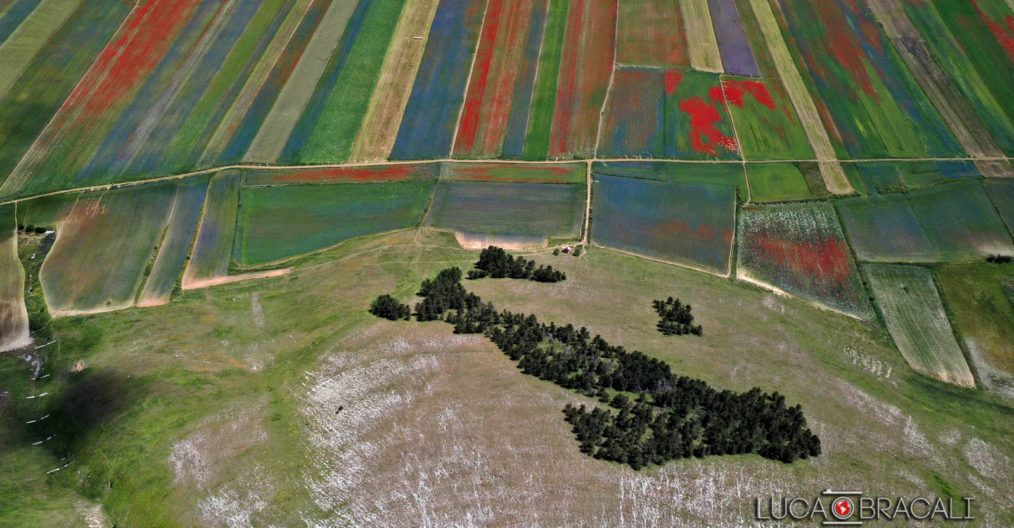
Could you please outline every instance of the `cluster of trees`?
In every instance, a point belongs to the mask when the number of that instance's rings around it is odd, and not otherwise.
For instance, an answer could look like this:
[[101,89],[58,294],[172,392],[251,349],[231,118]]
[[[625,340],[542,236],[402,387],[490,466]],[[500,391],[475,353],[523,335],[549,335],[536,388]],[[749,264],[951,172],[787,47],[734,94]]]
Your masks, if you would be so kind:
[[781,394],[766,394],[756,388],[744,393],[716,390],[703,381],[673,374],[668,364],[639,352],[612,345],[583,328],[542,324],[535,316],[502,311],[463,289],[460,269],[451,268],[424,282],[420,292],[424,299],[417,307],[419,321],[441,319],[454,325],[456,333],[484,333],[526,373],[597,398],[616,410],[567,406],[564,412],[585,454],[626,464],[636,469],[682,457],[750,453],[786,462],[821,454],[820,440],[808,428],[799,406],[787,407]]
[[987,257],[987,262],[996,263],[1002,264],[1007,263],[1014,261],[1014,257],[1007,255],[991,255]]
[[777,393],[765,394],[755,387],[746,393],[718,392],[705,385],[706,390],[699,392],[671,392],[661,399],[670,403],[673,397],[691,397],[690,401],[681,405],[684,409],[670,407],[641,393],[635,402],[620,393],[603,399],[618,412],[598,407],[589,410],[583,405],[576,407],[568,404],[563,412],[580,444],[580,450],[594,457],[628,464],[635,469],[680,458],[756,453],[763,457],[787,463],[821,454],[820,439],[808,430],[800,406],[786,407],[783,396]]
[[26,226],[22,224],[17,224],[17,231],[26,233],[27,234],[33,233],[38,234],[43,234],[48,230],[44,227],[32,225]]
[[407,304],[400,303],[388,293],[377,297],[371,305],[369,312],[373,315],[391,320],[397,320],[401,319],[408,320],[411,314],[411,310]]
[[478,279],[487,277],[496,278],[505,278],[533,280],[539,282],[558,282],[566,279],[566,275],[561,271],[555,270],[550,266],[536,266],[536,262],[520,257],[515,257],[499,247],[490,246],[480,252],[480,258],[475,264],[476,269],[468,272],[467,279]]
[[670,296],[667,300],[653,300],[653,306],[660,318],[657,327],[660,332],[665,335],[685,335],[690,334],[702,336],[702,327],[699,325],[693,325],[694,319],[692,313],[692,308],[689,304],[683,305],[679,299],[674,299]]

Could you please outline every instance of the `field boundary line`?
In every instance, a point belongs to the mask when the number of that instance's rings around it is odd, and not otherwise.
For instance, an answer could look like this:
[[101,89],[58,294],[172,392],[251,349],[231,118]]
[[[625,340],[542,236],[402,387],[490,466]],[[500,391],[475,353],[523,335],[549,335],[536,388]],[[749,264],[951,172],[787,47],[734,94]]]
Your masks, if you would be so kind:
[[[435,163],[545,165],[577,164],[584,162],[617,163],[645,163],[696,164],[767,164],[790,163],[821,163],[815,159],[732,160],[701,160],[642,158],[594,158],[583,160],[557,160],[462,159],[447,158],[412,160],[400,160],[381,162],[367,162],[294,165],[238,164],[215,167],[182,173],[137,180],[65,189],[0,201],[0,206],[34,199],[67,194],[90,192],[136,186],[162,181],[167,181],[190,178],[228,170],[248,170],[259,171],[337,169],[348,169],[397,165],[418,165]],[[946,157],[944,158],[878,158],[838,160],[834,163],[896,163],[930,161],[954,162],[999,161],[1014,161],[1014,157],[968,158]]]
[[630,256],[643,259],[650,261],[674,266],[690,270],[704,273],[721,278],[734,279],[729,273],[722,274],[717,272],[688,264],[656,258],[607,246],[590,243],[589,246],[616,252]]
[[811,306],[829,312],[845,316],[858,321],[865,321],[865,319],[853,314],[849,313],[827,306],[815,302],[790,293],[773,285],[737,270],[734,279],[760,288],[771,292],[777,295],[802,301]]
[[718,78],[723,100],[723,104],[729,117],[736,142],[739,156],[742,163],[743,171],[747,189],[747,195],[746,204],[752,203],[752,190],[747,169],[746,160],[743,150],[743,145],[740,139],[733,114],[729,104],[724,81],[725,74],[721,74]]

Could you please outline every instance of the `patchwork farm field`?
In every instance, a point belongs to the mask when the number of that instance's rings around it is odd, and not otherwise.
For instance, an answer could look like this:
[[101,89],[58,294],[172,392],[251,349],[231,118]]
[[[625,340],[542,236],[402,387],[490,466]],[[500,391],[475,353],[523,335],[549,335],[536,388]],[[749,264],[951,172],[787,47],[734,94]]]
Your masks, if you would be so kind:
[[871,264],[866,266],[866,273],[888,330],[905,359],[913,369],[927,375],[962,386],[975,386],[975,381],[961,349],[955,339],[953,331],[946,315],[930,270],[920,266],[885,264]]
[[511,236],[555,238],[579,238],[584,218],[587,190],[584,185],[568,184],[516,183],[470,181],[442,181],[437,184],[432,204],[426,217],[425,226],[451,230],[468,235],[489,235],[509,240]]
[[[1014,526],[1010,469],[1014,449],[1014,107],[1014,0],[830,0],[0,0],[0,526],[457,526],[746,526],[754,496],[818,493],[830,487],[908,496],[975,497],[975,526]],[[538,380],[531,362],[515,364],[483,336],[454,333],[447,324],[380,320],[366,311],[381,293],[415,308],[421,281],[452,265],[467,272],[489,244],[567,274],[561,282],[470,280],[461,285],[502,309],[577,328],[643,354],[648,370],[585,394]],[[682,416],[686,457],[662,463],[655,423],[674,434],[678,412],[654,404],[685,389],[682,375],[707,384],[719,399],[757,387],[797,404],[821,452],[785,464],[801,451],[776,439],[746,455],[717,456],[760,438],[690,441],[704,415],[706,436],[719,430],[707,404]],[[652,301],[671,296],[691,305],[702,335],[667,337],[656,331]],[[560,416],[564,404],[595,406],[595,398],[628,414]],[[642,404],[612,397],[626,386],[653,387]],[[619,431],[651,418],[650,430],[620,438]]]
[[745,208],[739,214],[739,238],[737,274],[749,280],[760,281],[823,306],[865,319],[873,318],[873,312],[858,269],[834,210],[828,203],[764,206]]
[[977,378],[987,389],[1009,396],[1014,394],[1014,304],[1010,296],[1014,282],[1014,265],[986,263],[944,265],[935,270],[941,294],[957,333],[967,351],[971,365],[977,374]]
[[146,275],[146,267],[154,257],[171,211],[175,193],[175,186],[162,184],[147,187],[140,191],[128,190],[112,191],[99,195],[82,197],[56,225],[57,238],[40,271],[40,277],[52,315],[108,311],[132,306]]
[[232,257],[242,266],[255,266],[286,259],[332,246],[353,237],[418,226],[432,194],[435,181],[410,180],[402,182],[336,184],[332,185],[299,185],[260,187],[242,187],[239,198],[240,204],[236,226],[236,239]]
[[932,186],[908,193],[845,199],[837,202],[844,224],[861,259],[871,261],[906,261],[913,262],[964,261],[996,254],[1014,254],[1014,243],[1009,232],[987,196],[981,183],[976,181],[960,181],[949,184]]
[[207,190],[200,222],[191,256],[182,279],[182,288],[187,289],[210,283],[227,275],[232,257],[241,179],[241,173],[234,171],[226,171],[212,176]]
[[593,190],[591,240],[593,244],[613,248],[664,261],[681,263],[719,274],[728,274],[735,227],[736,199],[734,186],[719,184],[679,183],[600,175],[596,175]]

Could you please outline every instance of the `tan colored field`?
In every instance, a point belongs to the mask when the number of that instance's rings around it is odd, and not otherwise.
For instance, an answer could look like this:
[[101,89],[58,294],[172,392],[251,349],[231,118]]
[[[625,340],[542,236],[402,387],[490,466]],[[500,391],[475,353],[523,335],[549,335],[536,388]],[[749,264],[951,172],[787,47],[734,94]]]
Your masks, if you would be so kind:
[[767,0],[749,0],[753,9],[779,75],[782,80],[818,161],[825,185],[830,192],[836,194],[849,194],[855,192],[837,159],[837,155],[811,96],[784,40],[774,14]]
[[699,70],[720,73],[724,71],[707,0],[682,0],[681,4],[691,65],[694,69]]
[[276,100],[243,158],[244,161],[269,163],[277,161],[287,141],[317,85],[318,80],[325,69],[341,38],[344,29],[355,8],[355,2],[338,2],[332,4],[324,15],[285,85],[280,91]]
[[394,145],[404,110],[407,104],[425,47],[426,39],[436,11],[438,0],[421,0],[406,2],[385,58],[378,82],[373,92],[363,123],[353,144],[350,162],[382,161],[386,159]]
[[538,250],[546,247],[549,240],[545,237],[517,237],[455,232],[454,235],[457,242],[462,248],[473,250],[481,250],[493,245],[509,250],[517,251],[530,250]]
[[[28,315],[24,300],[24,287],[25,277],[23,268],[18,258],[17,243],[18,238],[15,229],[11,228],[0,231],[0,353],[26,346],[32,342],[29,335]],[[1,207],[0,210],[10,210]]]
[[263,53],[260,60],[250,75],[240,93],[230,107],[206,147],[201,160],[202,166],[214,162],[226,147],[245,116],[250,105],[256,96],[284,50],[291,36],[310,6],[312,0],[296,0],[295,4],[278,29],[274,37]]

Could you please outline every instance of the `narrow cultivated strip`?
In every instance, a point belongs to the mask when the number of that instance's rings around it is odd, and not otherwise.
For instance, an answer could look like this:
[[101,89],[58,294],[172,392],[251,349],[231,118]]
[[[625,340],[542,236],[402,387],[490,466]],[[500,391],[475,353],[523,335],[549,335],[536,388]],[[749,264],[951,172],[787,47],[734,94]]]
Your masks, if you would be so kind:
[[212,179],[207,192],[201,222],[193,252],[182,279],[182,290],[191,289],[227,276],[231,258],[236,224],[241,174],[235,171],[225,171],[217,175]]
[[208,186],[207,177],[180,184],[173,207],[166,233],[150,274],[139,296],[137,305],[143,307],[160,305],[168,303],[173,290],[180,278],[194,242]]
[[689,50],[690,60],[692,67],[697,70],[720,73],[724,70],[716,36],[714,30],[708,0],[685,0],[680,3],[682,8]]
[[531,12],[522,65],[512,96],[512,103],[502,150],[502,156],[506,158],[520,158],[523,153],[529,118],[531,112],[536,79],[545,32],[550,0],[541,0]]
[[211,120],[219,108],[209,105],[209,99],[227,107],[222,98],[225,87],[213,81],[219,76],[228,76],[228,72],[238,72],[246,62],[243,57],[236,57],[236,65],[229,64],[227,58],[248,31],[257,33],[256,21],[258,12],[271,10],[271,2],[253,2],[239,1],[228,14],[217,19],[213,38],[206,41],[207,49],[200,53],[200,58],[164,113],[157,118],[157,124],[131,151],[129,165],[122,169],[124,174],[131,176],[149,174],[157,170],[185,170],[180,154],[172,146],[181,135],[186,135],[188,140],[194,137],[192,130],[186,127],[187,122],[197,112],[201,111],[204,119]]
[[352,2],[344,2],[339,1],[331,4],[283,88],[243,158],[244,161],[257,162],[274,162],[279,158],[286,141],[296,125],[331,57],[338,45],[356,5]]
[[760,77],[760,72],[745,34],[743,25],[734,0],[709,0],[710,11],[725,73],[736,75]]
[[311,40],[332,3],[332,0],[314,0],[303,19],[292,36],[264,83],[220,157],[224,161],[240,161],[261,129],[268,114],[278,101],[279,94],[291,77]]
[[245,82],[241,91],[234,100],[205,147],[197,165],[206,166],[215,164],[231,139],[240,127],[244,118],[261,89],[271,74],[297,28],[311,6],[311,0],[297,0],[295,4],[278,29],[273,39],[260,57],[259,61]]
[[23,191],[34,188],[45,188],[71,175],[76,175],[99,147],[104,137],[114,126],[116,119],[142,87],[144,82],[166,54],[199,4],[196,0],[154,0],[141,8],[136,9],[131,21],[122,28],[119,37],[110,43],[94,64],[92,68],[34,144],[4,186],[6,190]]
[[586,158],[594,156],[594,152],[601,112],[612,74],[616,44],[617,0],[605,1],[575,0],[571,2],[554,112],[552,131],[549,144],[549,156],[558,159]]
[[21,75],[38,53],[71,16],[82,2],[82,0],[43,0],[6,39],[0,38],[0,98],[4,97],[15,82]]
[[287,142],[280,161],[295,163],[313,163],[340,162],[349,159],[353,143],[361,125],[380,74],[385,54],[398,21],[398,15],[405,4],[404,0],[370,0],[360,2],[348,24],[340,45],[330,62],[299,122]]
[[178,131],[168,132],[172,139],[155,143],[158,133],[149,144],[149,149],[158,153],[148,156],[139,156],[129,170],[134,173],[149,173],[161,167],[178,167],[182,170],[189,170],[196,166],[209,142],[216,132],[219,124],[233,107],[233,103],[243,91],[245,83],[260,63],[261,57],[275,39],[277,33],[295,5],[296,0],[264,0],[250,21],[239,31],[240,35],[219,66],[209,69],[213,77],[209,84],[197,96],[199,102],[193,103]]
[[82,181],[110,181],[120,176],[141,145],[157,126],[161,125],[170,104],[180,95],[184,84],[195,71],[231,12],[236,5],[236,0],[231,0],[220,4],[204,2],[198,9],[158,66],[120,116],[98,149],[76,178]]
[[539,57],[539,62],[532,99],[522,157],[526,160],[540,160],[548,157],[549,141],[556,101],[556,97],[564,40],[567,24],[567,15],[569,11],[569,0],[551,0],[546,25],[545,34]]
[[450,153],[478,38],[480,33],[486,4],[485,0],[441,0],[436,12],[423,57],[390,157],[401,160],[444,158]]
[[13,206],[0,207],[0,352],[13,350],[30,344],[28,315],[24,300],[25,273],[18,257],[17,244],[18,238],[15,226]]
[[[869,0],[868,5],[918,82],[966,152],[973,158],[1001,156],[1003,152],[993,141],[988,131],[962,95],[958,87],[940,67],[926,46],[921,35],[906,14],[904,5],[897,0]],[[983,173],[989,176],[1013,176],[1009,166],[1004,171],[1002,166],[983,163],[980,168],[989,171]]]
[[382,67],[378,83],[372,94],[364,120],[353,145],[350,162],[363,162],[378,161],[386,159],[394,145],[405,108],[408,102],[414,80],[418,71],[439,0],[420,0],[406,3],[404,7]]
[[0,164],[0,186],[13,170],[59,109],[127,16],[129,9],[121,0],[94,0],[86,5],[82,4],[36,56],[0,102]]
[[825,184],[829,191],[835,194],[848,194],[854,191],[837,159],[835,151],[815,105],[785,43],[774,15],[767,0],[749,0],[779,75],[794,106],[812,148],[817,158]]
[[453,153],[455,157],[498,157],[502,149],[510,109],[513,102],[512,94],[521,69],[526,67],[524,54],[527,25],[533,10],[541,8],[532,0],[519,0],[508,2],[501,0],[490,0],[485,19],[482,34],[458,127]]

